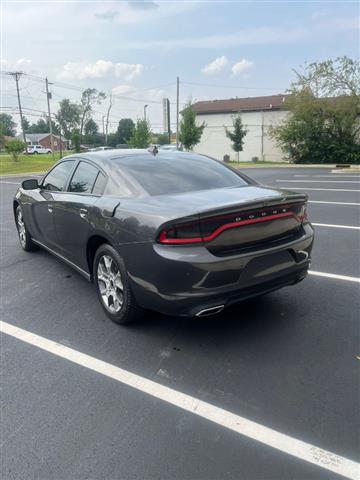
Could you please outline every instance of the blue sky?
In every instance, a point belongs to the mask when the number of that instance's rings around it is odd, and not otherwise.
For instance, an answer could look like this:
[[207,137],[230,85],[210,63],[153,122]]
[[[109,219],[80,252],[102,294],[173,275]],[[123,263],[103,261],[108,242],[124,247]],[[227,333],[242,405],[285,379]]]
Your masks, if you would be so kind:
[[[296,1],[145,1],[88,2],[32,2],[2,2],[2,69],[7,70],[20,69],[33,75],[46,76],[56,82],[53,86],[53,107],[56,111],[58,102],[63,96],[78,100],[80,93],[75,89],[65,88],[64,83],[80,88],[93,87],[116,94],[112,115],[114,128],[117,117],[130,116],[134,119],[142,115],[144,100],[149,104],[148,111],[150,120],[156,130],[161,124],[161,99],[166,95],[174,102],[176,75],[181,79],[181,102],[192,96],[194,100],[264,95],[284,92],[294,77],[292,70],[306,63],[346,55],[354,58],[359,56],[359,3],[354,1]],[[24,104],[34,116],[46,108],[41,82],[24,77],[22,81]],[[3,88],[2,107],[10,107],[16,102],[13,80],[5,77]],[[99,123],[106,108],[105,104],[97,106],[95,117]]]

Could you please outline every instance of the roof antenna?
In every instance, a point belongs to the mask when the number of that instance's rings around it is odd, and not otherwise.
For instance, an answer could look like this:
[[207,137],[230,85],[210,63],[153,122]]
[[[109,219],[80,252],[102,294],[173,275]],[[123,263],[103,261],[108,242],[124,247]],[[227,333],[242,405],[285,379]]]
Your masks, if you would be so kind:
[[159,151],[156,145],[154,146],[149,148],[148,151],[154,155],[155,157],[159,152]]

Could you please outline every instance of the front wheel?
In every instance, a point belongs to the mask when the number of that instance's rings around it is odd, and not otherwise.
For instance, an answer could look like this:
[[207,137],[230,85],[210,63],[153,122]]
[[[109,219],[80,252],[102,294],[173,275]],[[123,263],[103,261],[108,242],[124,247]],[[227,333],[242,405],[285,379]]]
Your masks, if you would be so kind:
[[29,233],[26,228],[21,207],[19,205],[16,209],[16,224],[18,232],[19,239],[21,247],[26,251],[31,251],[36,250],[36,246],[33,242]]
[[110,319],[119,324],[128,324],[140,318],[143,312],[142,308],[138,304],[131,290],[128,277],[123,260],[115,249],[107,244],[100,246],[95,255],[93,268],[94,276],[94,281],[97,291],[99,300],[105,312]]

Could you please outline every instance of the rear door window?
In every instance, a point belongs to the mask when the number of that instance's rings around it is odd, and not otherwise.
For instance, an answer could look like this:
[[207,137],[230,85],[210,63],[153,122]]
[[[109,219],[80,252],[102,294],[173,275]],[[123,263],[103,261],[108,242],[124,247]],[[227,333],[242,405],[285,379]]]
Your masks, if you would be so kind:
[[68,189],[70,192],[85,193],[91,193],[99,172],[97,168],[90,164],[86,162],[80,162],[75,171],[72,178]]

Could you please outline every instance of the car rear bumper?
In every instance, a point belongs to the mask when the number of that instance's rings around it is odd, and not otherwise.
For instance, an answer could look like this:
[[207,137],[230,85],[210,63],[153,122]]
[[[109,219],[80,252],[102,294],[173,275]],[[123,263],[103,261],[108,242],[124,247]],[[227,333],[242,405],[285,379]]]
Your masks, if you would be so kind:
[[120,251],[127,265],[133,291],[140,305],[170,315],[197,315],[202,310],[218,306],[226,307],[239,301],[266,293],[299,282],[306,276],[309,266],[314,234],[311,224],[306,224],[303,228],[303,235],[293,242],[266,250],[227,257],[219,257],[212,254],[203,246],[190,247],[153,244],[128,246],[125,251]]

